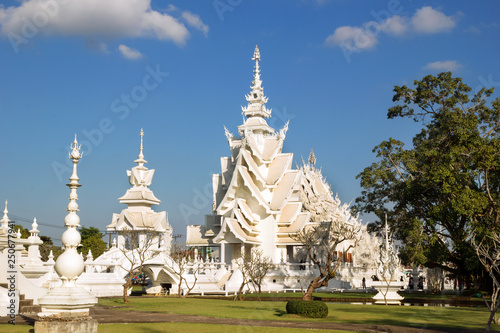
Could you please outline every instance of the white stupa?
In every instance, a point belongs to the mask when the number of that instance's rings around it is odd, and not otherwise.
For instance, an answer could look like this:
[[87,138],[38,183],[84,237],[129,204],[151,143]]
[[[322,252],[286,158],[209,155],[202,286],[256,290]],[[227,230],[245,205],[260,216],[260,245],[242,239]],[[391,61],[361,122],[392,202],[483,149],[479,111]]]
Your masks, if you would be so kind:
[[[54,267],[56,272],[62,280],[62,286],[52,289],[43,297],[39,299],[39,304],[42,308],[42,312],[38,315],[42,317],[81,316],[88,316],[89,308],[97,303],[97,299],[83,288],[76,285],[77,280],[84,270],[84,263],[83,259],[77,252],[77,247],[80,245],[81,237],[79,232],[76,228],[80,226],[80,219],[77,214],[78,210],[77,199],[78,201],[77,189],[81,186],[78,182],[77,169],[77,164],[82,155],[75,134],[75,139],[71,147],[72,151],[70,152],[69,157],[73,162],[73,172],[67,185],[70,189],[69,202],[67,208],[68,213],[64,220],[67,229],[62,235],[61,240],[65,250],[57,259]],[[48,324],[47,322],[43,323],[37,322],[36,325]],[[53,331],[57,331],[56,326]]]

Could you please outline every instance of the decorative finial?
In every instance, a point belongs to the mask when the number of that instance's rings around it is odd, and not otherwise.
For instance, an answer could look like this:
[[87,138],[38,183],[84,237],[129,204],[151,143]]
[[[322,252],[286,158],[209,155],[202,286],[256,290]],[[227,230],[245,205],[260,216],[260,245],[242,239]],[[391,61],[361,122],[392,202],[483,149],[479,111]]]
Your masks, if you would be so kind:
[[70,147],[72,150],[69,154],[70,159],[74,160],[78,160],[79,159],[83,156],[83,152],[81,153],[80,154],[81,145],[78,145],[77,136],[75,133],[75,138],[73,143],[72,143]]
[[8,214],[7,203],[8,205],[7,199],[5,202],[5,208],[3,212],[4,214],[0,222],[1,222],[1,228],[5,230],[5,231],[7,230],[9,221]]
[[256,46],[252,60],[255,60],[256,62],[260,60],[260,52],[257,44]]
[[141,139],[140,148],[140,152],[138,156],[138,159],[133,162],[137,163],[140,167],[143,167],[144,164],[148,162],[144,159],[143,148],[143,140],[144,132],[142,128],[141,127],[140,135]]
[[86,261],[89,262],[93,261],[93,256],[91,250],[90,248],[86,257]]
[[308,161],[310,163],[308,164],[314,165],[316,164],[316,160],[313,150],[313,148],[311,148],[311,150]]
[[144,133],[143,128],[141,128],[140,135],[141,136],[140,151],[139,158],[143,159],[144,158],[143,151],[143,139]]
[[230,141],[231,140],[233,136],[226,127],[225,125],[224,127],[225,135],[228,141]]
[[30,230],[30,233],[36,233],[34,232],[38,233],[39,232],[37,228],[38,226],[37,221],[35,216],[33,223],[32,224],[32,230]]

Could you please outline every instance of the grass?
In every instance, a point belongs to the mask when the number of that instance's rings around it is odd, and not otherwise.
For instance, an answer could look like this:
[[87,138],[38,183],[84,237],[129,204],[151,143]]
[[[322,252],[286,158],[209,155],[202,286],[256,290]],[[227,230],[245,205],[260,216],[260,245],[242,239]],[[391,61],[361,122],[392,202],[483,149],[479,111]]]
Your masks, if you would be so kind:
[[1,324],[0,327],[0,332],[5,333],[27,333],[31,331],[31,332],[35,331],[33,326],[25,325],[19,325],[5,324]]
[[[341,293],[337,292],[333,293],[319,292],[317,293],[313,293],[313,297],[326,298],[370,298],[374,296],[377,292],[347,292]],[[263,293],[259,295],[262,298],[302,298],[302,292],[298,292],[278,293]],[[253,298],[257,298],[258,295],[255,293],[244,294],[244,297]]]
[[[488,310],[484,308],[463,308],[391,306],[341,304],[328,304],[329,310],[329,317],[321,319],[308,319],[286,314],[285,308],[286,302],[275,302],[271,301],[261,302],[244,302],[224,300],[186,298],[182,299],[172,297],[166,298],[130,298],[130,303],[125,305],[120,299],[100,299],[99,303],[103,305],[115,306],[123,310],[152,311],[167,313],[201,315],[217,317],[251,319],[256,320],[281,320],[369,324],[390,325],[423,328],[440,327],[469,329],[483,329],[487,321],[489,314]],[[492,328],[499,330],[500,326],[496,325]]]
[[[175,297],[131,297],[128,304],[124,304],[121,298],[99,298],[99,305],[112,306],[119,311],[126,311],[131,310],[178,314],[200,315],[223,318],[258,320],[271,320],[302,321],[320,323],[325,322],[367,324],[374,325],[389,325],[418,328],[435,328],[484,329],[490,312],[485,308],[461,308],[443,307],[363,305],[328,303],[329,313],[327,318],[316,319],[304,318],[294,315],[288,315],[285,310],[286,302],[280,301],[260,301],[244,302],[227,300],[190,298],[182,299]],[[135,324],[99,324],[99,332],[180,332],[187,331],[224,333],[235,331],[235,327],[231,326],[191,323],[139,323]],[[33,332],[33,327],[24,325],[0,325],[0,332],[24,333]],[[262,327],[238,326],[237,332],[283,332],[289,329]],[[493,325],[492,330],[500,330],[500,325]],[[319,293],[315,296],[326,297]]]
[[[255,333],[273,333],[284,332],[297,333],[304,332],[304,329],[265,327],[237,326],[237,327],[228,325],[208,324],[168,323],[150,323],[146,324],[103,324],[99,325],[98,330],[99,333],[128,333],[149,332],[153,333],[160,332],[179,332],[216,333],[250,332]],[[342,333],[353,333],[352,331],[330,330],[321,330],[321,332]]]

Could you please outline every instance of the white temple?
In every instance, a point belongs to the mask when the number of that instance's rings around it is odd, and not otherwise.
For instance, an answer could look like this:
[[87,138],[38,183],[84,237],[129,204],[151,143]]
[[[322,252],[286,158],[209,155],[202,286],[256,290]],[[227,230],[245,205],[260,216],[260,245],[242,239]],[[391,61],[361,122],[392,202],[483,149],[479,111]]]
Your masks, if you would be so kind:
[[[281,279],[272,278],[274,281],[281,280],[283,288],[287,288],[287,277],[295,276],[301,264],[308,260],[301,244],[291,238],[309,224],[332,221],[339,210],[345,210],[339,199],[333,196],[331,189],[319,170],[315,167],[316,159],[312,150],[307,164],[303,160],[301,168],[293,169],[293,154],[281,152],[288,127],[288,122],[283,129],[277,131],[269,126],[265,120],[271,116],[271,110],[266,108],[268,98],[264,96],[259,66],[260,54],[257,46],[253,58],[255,62],[254,75],[250,93],[245,97],[249,105],[241,108],[245,118],[243,124],[238,127],[238,135],[233,135],[225,128],[225,132],[229,145],[231,156],[221,158],[221,173],[213,175],[213,213],[206,216],[205,225],[188,225],[187,230],[187,246],[219,248],[220,263],[228,264],[241,257],[255,247],[259,248],[277,264],[286,265],[287,270],[276,274],[281,275]],[[343,263],[343,267],[352,267],[356,260],[351,249],[348,254],[340,247],[337,252]],[[299,274],[306,276],[315,273],[302,270]],[[360,285],[362,277],[358,273],[356,284]],[[374,269],[373,265],[365,265],[365,270]],[[351,281],[354,275],[350,268]]]

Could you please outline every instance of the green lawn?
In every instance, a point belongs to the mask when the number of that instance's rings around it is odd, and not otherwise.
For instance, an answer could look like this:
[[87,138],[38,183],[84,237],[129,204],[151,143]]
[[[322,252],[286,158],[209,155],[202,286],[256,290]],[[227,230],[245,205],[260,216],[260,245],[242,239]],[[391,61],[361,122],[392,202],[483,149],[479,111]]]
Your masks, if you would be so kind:
[[[286,314],[285,308],[286,302],[278,301],[240,301],[192,298],[181,299],[176,297],[131,297],[128,304],[124,304],[120,298],[102,298],[98,300],[100,305],[112,306],[121,311],[133,310],[138,311],[151,311],[165,313],[199,315],[226,318],[258,320],[275,320],[325,322],[367,324],[390,325],[419,328],[438,328],[442,327],[468,329],[484,329],[489,313],[485,307],[465,308],[409,306],[360,305],[350,304],[328,304],[329,314],[327,318],[317,319],[304,318]],[[178,332],[186,331],[207,332],[233,332],[236,327],[220,325],[181,323],[150,323],[146,324],[99,324],[99,332]],[[283,332],[289,329],[237,326],[238,332]],[[25,333],[32,331],[34,327],[26,326],[0,325],[0,332]],[[492,329],[500,331],[500,325],[493,325]]]
[[[347,292],[339,293],[341,292],[331,293],[319,292],[317,293],[313,293],[313,297],[328,298],[372,298],[377,292]],[[301,298],[303,293],[299,292],[292,293],[294,292],[280,293],[263,293],[259,295],[262,298],[284,298],[282,297],[291,298]],[[257,298],[258,295],[255,293],[251,293],[243,295],[244,297],[253,298]]]
[[[482,329],[487,321],[489,313],[486,308],[463,308],[408,306],[357,305],[345,304],[328,304],[329,310],[329,317],[321,319],[310,319],[287,315],[285,309],[286,302],[259,301],[246,302],[223,300],[186,298],[182,299],[173,297],[163,298],[130,298],[130,303],[126,305],[119,299],[100,299],[99,304],[119,307],[126,306],[123,311],[130,309],[141,311],[152,311],[168,313],[201,315],[217,317],[250,319],[259,320],[281,320],[348,323],[392,325],[411,327],[441,327],[471,329]],[[500,329],[500,326],[496,326],[492,329]]]
[[[284,332],[297,333],[304,332],[304,329],[297,329],[268,327],[234,326],[226,325],[204,324],[171,323],[149,323],[147,324],[105,324],[99,325],[98,330],[99,333],[128,333],[149,332],[153,333],[160,332],[186,332],[209,333],[231,333],[235,332],[268,333],[275,333]],[[319,332],[344,333],[353,333],[353,331],[329,330],[322,330]]]
[[4,333],[27,333],[35,331],[33,326],[25,325],[17,325],[5,324],[1,324],[0,327],[0,332]]

